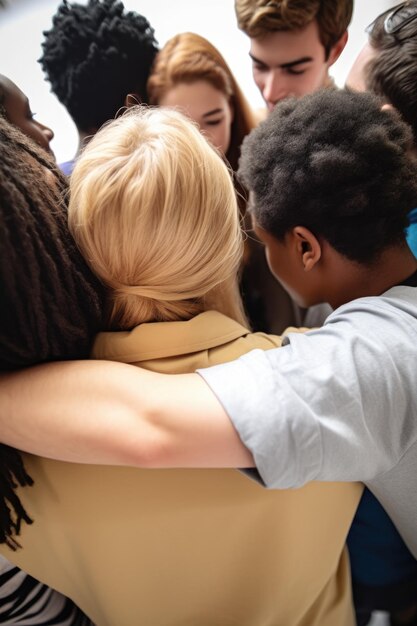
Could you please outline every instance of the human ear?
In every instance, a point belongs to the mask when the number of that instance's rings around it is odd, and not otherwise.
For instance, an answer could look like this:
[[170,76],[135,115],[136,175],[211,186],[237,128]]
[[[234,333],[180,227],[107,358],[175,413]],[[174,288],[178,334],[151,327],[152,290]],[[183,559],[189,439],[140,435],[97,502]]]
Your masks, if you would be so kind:
[[327,61],[329,67],[335,63],[341,54],[345,47],[348,39],[348,32],[346,31],[332,47],[331,47]]
[[305,271],[311,271],[317,264],[321,257],[321,246],[319,241],[313,233],[308,229],[302,226],[293,227],[292,234],[296,243],[298,253],[300,257]]
[[126,95],[125,99],[125,103],[124,103],[127,108],[131,108],[133,106],[141,104],[142,100],[138,93],[130,93]]
[[392,104],[388,103],[384,103],[381,108],[382,111],[390,111],[394,110],[394,108]]

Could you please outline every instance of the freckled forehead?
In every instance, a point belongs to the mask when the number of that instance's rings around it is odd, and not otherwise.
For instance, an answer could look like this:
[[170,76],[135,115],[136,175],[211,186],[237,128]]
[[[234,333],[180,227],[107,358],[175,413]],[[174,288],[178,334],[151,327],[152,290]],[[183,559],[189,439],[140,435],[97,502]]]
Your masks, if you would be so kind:
[[314,60],[319,59],[325,61],[325,53],[324,48],[320,41],[317,22],[314,20],[304,28],[291,31],[275,31],[267,34],[260,37],[251,39],[250,54],[258,60],[271,67],[287,64],[304,57],[310,57]]

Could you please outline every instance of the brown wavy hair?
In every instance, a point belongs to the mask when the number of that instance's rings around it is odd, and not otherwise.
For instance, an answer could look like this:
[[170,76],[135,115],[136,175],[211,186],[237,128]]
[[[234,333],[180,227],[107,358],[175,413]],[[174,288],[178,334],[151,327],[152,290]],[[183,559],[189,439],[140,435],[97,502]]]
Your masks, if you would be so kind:
[[353,0],[235,0],[235,10],[239,29],[253,39],[274,31],[290,31],[300,29],[306,26],[316,18],[318,24],[320,40],[328,56],[331,49],[342,36],[347,29],[351,20],[353,11]]
[[225,60],[218,50],[206,38],[194,33],[186,32],[177,35],[170,39],[157,55],[147,86],[149,104],[157,104],[166,93],[175,86],[181,83],[191,83],[201,80],[209,82],[213,87],[226,95],[234,112],[234,117],[231,128],[231,137],[230,146],[225,156],[233,171],[237,170],[241,144],[244,138],[256,125],[254,115],[233,74]]

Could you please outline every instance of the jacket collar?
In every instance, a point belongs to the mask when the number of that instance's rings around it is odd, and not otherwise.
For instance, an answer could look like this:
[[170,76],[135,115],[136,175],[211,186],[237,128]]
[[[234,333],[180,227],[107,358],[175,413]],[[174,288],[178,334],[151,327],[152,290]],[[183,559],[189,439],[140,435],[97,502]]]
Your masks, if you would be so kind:
[[139,325],[130,331],[104,332],[98,334],[95,340],[91,356],[96,359],[104,359],[132,363],[149,360],[183,355],[220,346],[248,334],[250,331],[235,321],[216,311],[206,311],[187,321],[147,323]]

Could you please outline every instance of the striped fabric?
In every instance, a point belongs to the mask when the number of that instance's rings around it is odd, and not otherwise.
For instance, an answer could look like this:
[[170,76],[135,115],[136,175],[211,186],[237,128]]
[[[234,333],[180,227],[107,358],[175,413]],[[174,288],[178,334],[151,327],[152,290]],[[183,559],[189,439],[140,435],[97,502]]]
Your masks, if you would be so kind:
[[91,622],[73,602],[58,592],[39,582],[10,563],[0,554],[0,624],[10,626],[30,626],[34,625],[51,626],[94,626]]

